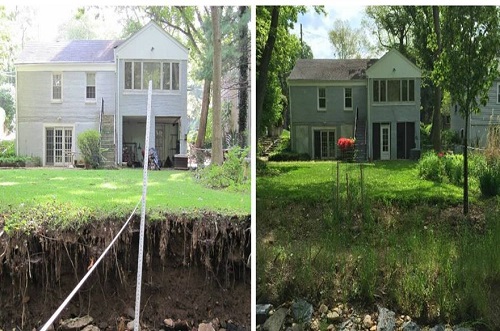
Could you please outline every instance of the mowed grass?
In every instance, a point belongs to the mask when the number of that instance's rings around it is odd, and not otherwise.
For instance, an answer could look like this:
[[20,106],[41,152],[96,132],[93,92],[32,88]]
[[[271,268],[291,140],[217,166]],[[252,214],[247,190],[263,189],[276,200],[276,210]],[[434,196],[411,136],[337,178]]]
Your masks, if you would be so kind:
[[266,172],[257,178],[257,302],[278,304],[303,297],[316,305],[324,303],[330,306],[338,302],[347,302],[370,309],[377,303],[403,314],[407,314],[423,324],[444,323],[480,326],[484,329],[493,329],[500,324],[498,312],[500,308],[500,254],[498,248],[500,237],[500,199],[482,199],[475,183],[470,190],[471,218],[461,216],[462,188],[446,183],[436,183],[418,178],[415,161],[389,161],[362,165],[363,181],[359,164],[340,164],[337,183],[337,162],[300,162],[268,163]]
[[[297,202],[328,203],[332,201],[335,190],[335,184],[337,180],[337,169],[339,169],[339,181],[345,188],[346,182],[346,173],[351,183],[351,187],[360,180],[360,164],[339,163],[333,162],[285,162],[279,163],[268,162],[269,176],[262,176],[257,178],[257,198],[272,199],[278,197],[282,203]],[[462,189],[448,183],[438,183],[419,179],[415,161],[401,161],[381,161],[371,164],[362,164],[365,188],[365,194],[369,195],[374,201],[386,201],[409,205],[417,203],[446,203],[457,204],[461,202],[462,196]]]
[[[30,168],[28,169],[8,169],[0,170],[0,213],[6,213],[21,207],[42,205],[48,203],[55,202],[71,208],[83,208],[101,213],[104,218],[108,215],[128,215],[133,209],[142,196],[143,175],[142,169],[96,170],[41,168]],[[249,215],[251,200],[249,192],[235,192],[223,190],[212,190],[201,185],[193,178],[193,174],[188,171],[163,170],[149,172],[147,194],[147,208],[172,213],[194,213],[200,211],[208,211],[222,214]]]

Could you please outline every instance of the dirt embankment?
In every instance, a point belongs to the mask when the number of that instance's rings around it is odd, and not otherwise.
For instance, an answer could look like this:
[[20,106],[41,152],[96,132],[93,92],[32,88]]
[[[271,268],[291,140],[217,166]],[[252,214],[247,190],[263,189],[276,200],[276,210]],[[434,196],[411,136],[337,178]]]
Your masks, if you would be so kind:
[[[248,262],[250,251],[250,217],[231,217],[212,214],[206,214],[195,217],[185,216],[165,216],[164,221],[148,222],[146,227],[144,253],[141,322],[144,329],[157,330],[164,327],[164,319],[182,320],[195,327],[203,321],[209,321],[217,317],[221,322],[229,321],[243,327],[250,328],[251,295],[251,274]],[[17,327],[24,331],[42,327],[105,249],[122,226],[122,222],[111,220],[97,224],[92,223],[76,231],[53,231],[42,228],[31,234],[19,233],[5,234],[0,218],[0,329],[11,330]],[[127,314],[135,305],[137,262],[139,234],[139,219],[135,218],[131,223],[80,290],[61,314],[55,324],[57,329],[59,320],[90,314],[101,330],[116,330],[121,318],[131,320]]]

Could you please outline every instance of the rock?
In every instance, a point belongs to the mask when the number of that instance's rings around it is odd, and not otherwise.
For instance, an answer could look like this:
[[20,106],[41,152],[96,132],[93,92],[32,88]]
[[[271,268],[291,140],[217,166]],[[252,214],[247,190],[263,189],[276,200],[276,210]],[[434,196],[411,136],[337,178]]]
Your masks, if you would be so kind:
[[328,325],[327,330],[330,331],[334,331],[335,330],[335,326],[333,324],[329,324],[331,325]]
[[98,326],[99,328],[99,329],[103,330],[107,328],[108,327],[108,323],[104,322],[100,322]]
[[368,314],[364,316],[363,321],[363,327],[367,329],[370,329],[373,325],[373,323],[371,315],[368,315]]
[[173,329],[175,326],[175,321],[174,323],[173,319],[169,318],[164,320],[164,323],[167,328]]
[[266,331],[279,331],[283,328],[285,317],[286,319],[287,311],[289,311],[285,308],[279,308],[278,310],[267,319],[263,326],[263,330]]
[[294,321],[298,323],[310,323],[312,317],[313,311],[313,306],[309,303],[304,300],[301,299],[296,302],[292,304],[291,308],[293,316]]
[[129,307],[127,307],[124,312],[127,316],[133,319],[135,318],[135,310],[133,308]]
[[473,331],[472,329],[468,328],[460,327],[456,327],[458,328],[454,329],[454,331]]
[[394,312],[389,310],[386,308],[378,307],[378,316],[377,331],[392,331],[394,330],[396,325],[395,324],[396,321]]
[[293,324],[290,330],[293,331],[304,331],[304,329],[303,324],[299,323],[295,323],[297,324]]
[[445,331],[445,327],[443,325],[439,324],[440,325],[437,325],[434,327],[429,330],[431,331]]
[[420,331],[420,327],[414,322],[412,321],[408,321],[403,324],[402,331]]
[[[225,327],[227,331],[243,331],[246,329],[235,324],[230,320],[230,322],[229,320],[225,326]],[[222,326],[222,323],[221,324]]]
[[373,325],[370,329],[370,331],[376,331],[377,330],[377,326],[375,325]]
[[320,330],[320,321],[318,319],[314,319],[311,321],[310,330],[316,331]]
[[270,304],[257,304],[256,307],[256,323],[258,324],[262,324],[266,321],[269,316],[270,310],[271,310],[273,306]]
[[93,318],[91,316],[87,315],[86,316],[74,318],[73,319],[63,320],[60,322],[61,326],[62,329],[67,330],[71,330],[75,329],[79,330],[83,328],[93,322]]
[[92,325],[88,325],[81,331],[100,331],[100,329],[96,326]]
[[341,317],[336,311],[331,311],[333,312],[328,312],[327,317],[327,322],[330,323],[334,323],[340,321]]
[[346,320],[348,321],[344,321],[341,325],[340,330],[350,330],[353,325],[352,321],[350,320]]
[[328,311],[328,306],[324,305],[326,304],[321,304],[318,310],[318,312],[322,315],[326,314]]
[[215,331],[215,329],[212,324],[213,323],[200,323],[198,326],[198,331]]
[[[134,320],[130,321],[127,324],[127,330],[132,331],[134,330]],[[140,327],[139,328],[140,330]]]

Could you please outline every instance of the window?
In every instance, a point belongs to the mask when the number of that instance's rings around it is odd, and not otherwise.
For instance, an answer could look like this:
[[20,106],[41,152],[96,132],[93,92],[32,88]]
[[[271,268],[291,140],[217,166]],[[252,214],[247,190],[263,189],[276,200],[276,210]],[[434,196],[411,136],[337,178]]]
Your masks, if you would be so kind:
[[62,74],[60,73],[56,73],[52,74],[52,100],[55,101],[61,101],[62,99]]
[[500,83],[497,83],[497,103],[500,103]]
[[393,79],[389,80],[373,80],[373,102],[415,102],[415,79],[410,79],[396,80]]
[[324,88],[318,88],[318,110],[326,110],[326,89]]
[[86,76],[86,99],[95,101],[96,97],[95,75],[95,74],[96,73],[87,73]]
[[153,90],[180,90],[180,63],[176,62],[150,62],[130,61],[125,63],[124,78],[124,88],[127,90],[147,90],[148,88],[149,81],[152,80]]
[[348,110],[352,110],[353,108],[352,92],[352,88],[344,88],[344,109]]

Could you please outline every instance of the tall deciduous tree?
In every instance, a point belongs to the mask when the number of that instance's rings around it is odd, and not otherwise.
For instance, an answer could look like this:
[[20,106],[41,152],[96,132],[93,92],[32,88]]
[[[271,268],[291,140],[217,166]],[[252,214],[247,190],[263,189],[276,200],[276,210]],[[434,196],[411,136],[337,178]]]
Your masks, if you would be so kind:
[[500,52],[500,37],[499,8],[492,6],[451,6],[442,8],[443,17],[442,40],[443,51],[437,64],[439,80],[443,87],[449,91],[453,102],[458,104],[461,114],[465,120],[464,134],[464,175],[463,198],[463,213],[468,215],[468,132],[470,115],[479,111],[479,105],[485,105],[488,100],[488,92],[494,79],[498,76],[498,61],[497,57]]
[[344,21],[340,19],[336,19],[333,25],[333,29],[328,32],[329,40],[335,52],[334,57],[341,59],[361,58],[366,50],[370,48],[369,43],[361,28],[357,29],[351,28],[348,21]]
[[220,165],[223,163],[222,142],[221,108],[221,78],[222,72],[221,67],[222,63],[221,58],[221,47],[220,16],[220,7],[212,6],[211,11],[214,50],[213,57],[213,126],[212,149],[211,163]]
[[[240,136],[240,146],[243,147],[246,145],[245,133],[247,130],[248,98],[248,76],[249,54],[248,24],[241,24],[239,30],[239,49],[240,53],[239,64],[239,76],[238,99],[239,112],[238,115],[238,129]],[[239,9],[240,20],[248,11],[248,7],[244,6],[240,6]]]

